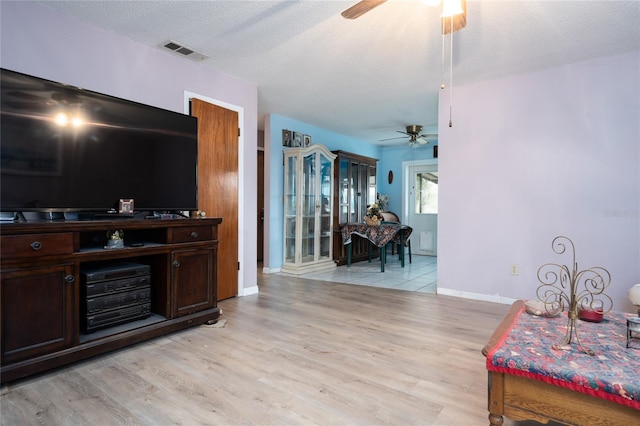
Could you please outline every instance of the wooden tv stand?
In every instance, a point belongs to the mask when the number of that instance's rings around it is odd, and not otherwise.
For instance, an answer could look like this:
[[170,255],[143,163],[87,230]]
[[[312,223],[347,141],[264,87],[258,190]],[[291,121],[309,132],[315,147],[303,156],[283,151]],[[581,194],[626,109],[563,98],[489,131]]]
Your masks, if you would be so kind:
[[[1,345],[0,364],[0,381],[4,383],[190,327],[216,320],[220,316],[216,298],[218,234],[219,217],[202,219],[147,220],[129,219],[85,221],[52,221],[17,223],[4,223],[0,227],[0,334]],[[83,271],[110,267],[123,262],[149,266],[149,296],[145,306],[150,308],[150,316],[86,333],[87,314],[81,314],[86,300],[83,296]],[[108,236],[116,230],[123,230],[125,248],[106,248]],[[104,308],[112,315],[119,315],[125,308]]]

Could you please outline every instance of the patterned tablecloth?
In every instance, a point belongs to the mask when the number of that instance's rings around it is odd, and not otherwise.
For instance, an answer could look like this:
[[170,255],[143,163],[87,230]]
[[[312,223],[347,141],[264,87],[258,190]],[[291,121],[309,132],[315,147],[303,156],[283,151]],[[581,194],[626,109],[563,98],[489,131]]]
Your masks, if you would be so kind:
[[581,351],[577,343],[573,342],[571,347],[554,350],[552,346],[563,341],[567,328],[567,312],[555,318],[547,318],[530,315],[523,308],[518,314],[513,324],[500,341],[487,353],[487,370],[532,378],[580,392],[616,402],[640,410],[640,349],[626,348],[626,319],[634,314],[609,312],[601,323],[591,323],[577,320],[577,333],[584,348],[595,350],[595,355],[591,356]]
[[362,237],[366,238],[378,247],[383,247],[388,243],[392,241],[400,243],[401,234],[400,231],[403,231],[404,243],[408,241],[412,231],[411,227],[405,225],[394,223],[383,223],[378,226],[370,226],[364,223],[348,223],[342,226],[342,233],[343,245],[351,244],[351,234],[356,234]]

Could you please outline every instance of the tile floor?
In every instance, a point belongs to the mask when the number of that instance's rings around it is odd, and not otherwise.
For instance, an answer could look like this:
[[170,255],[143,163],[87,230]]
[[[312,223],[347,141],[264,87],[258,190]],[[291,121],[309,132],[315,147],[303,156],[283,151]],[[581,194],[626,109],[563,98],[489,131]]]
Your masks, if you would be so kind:
[[412,263],[408,263],[408,254],[405,260],[405,265],[403,269],[398,258],[388,253],[385,272],[380,272],[380,259],[375,259],[370,263],[366,261],[354,263],[349,267],[345,266],[339,266],[335,268],[304,274],[304,278],[319,280],[396,289],[429,293],[436,293],[437,287],[437,257],[412,254]]

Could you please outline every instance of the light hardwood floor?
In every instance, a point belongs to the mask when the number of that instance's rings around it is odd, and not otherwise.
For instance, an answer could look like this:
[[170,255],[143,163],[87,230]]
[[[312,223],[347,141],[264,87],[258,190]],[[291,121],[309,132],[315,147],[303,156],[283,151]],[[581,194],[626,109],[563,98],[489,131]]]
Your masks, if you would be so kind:
[[[487,375],[481,350],[509,307],[504,305],[422,293],[310,280],[274,274],[259,277],[260,294],[220,301],[225,327],[202,326],[176,333],[35,377],[3,386],[0,401],[0,424],[5,425],[392,425],[487,425]],[[530,424],[505,421],[505,425]]]

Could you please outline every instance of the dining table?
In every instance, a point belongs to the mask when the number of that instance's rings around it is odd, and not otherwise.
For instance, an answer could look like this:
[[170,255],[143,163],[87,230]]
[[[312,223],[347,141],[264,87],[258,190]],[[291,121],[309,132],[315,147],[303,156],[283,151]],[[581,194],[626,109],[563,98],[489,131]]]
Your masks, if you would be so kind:
[[[347,246],[347,266],[351,266],[352,246],[352,238],[353,234],[366,239],[374,246],[378,247],[380,251],[381,267],[381,272],[385,272],[386,254],[386,246],[391,243],[400,245],[399,255],[401,267],[404,267],[404,249],[411,235],[412,231],[412,227],[396,222],[387,222],[383,221],[378,225],[369,225],[365,223],[346,223],[341,228],[343,244]],[[371,262],[371,251],[370,249],[369,261]]]

